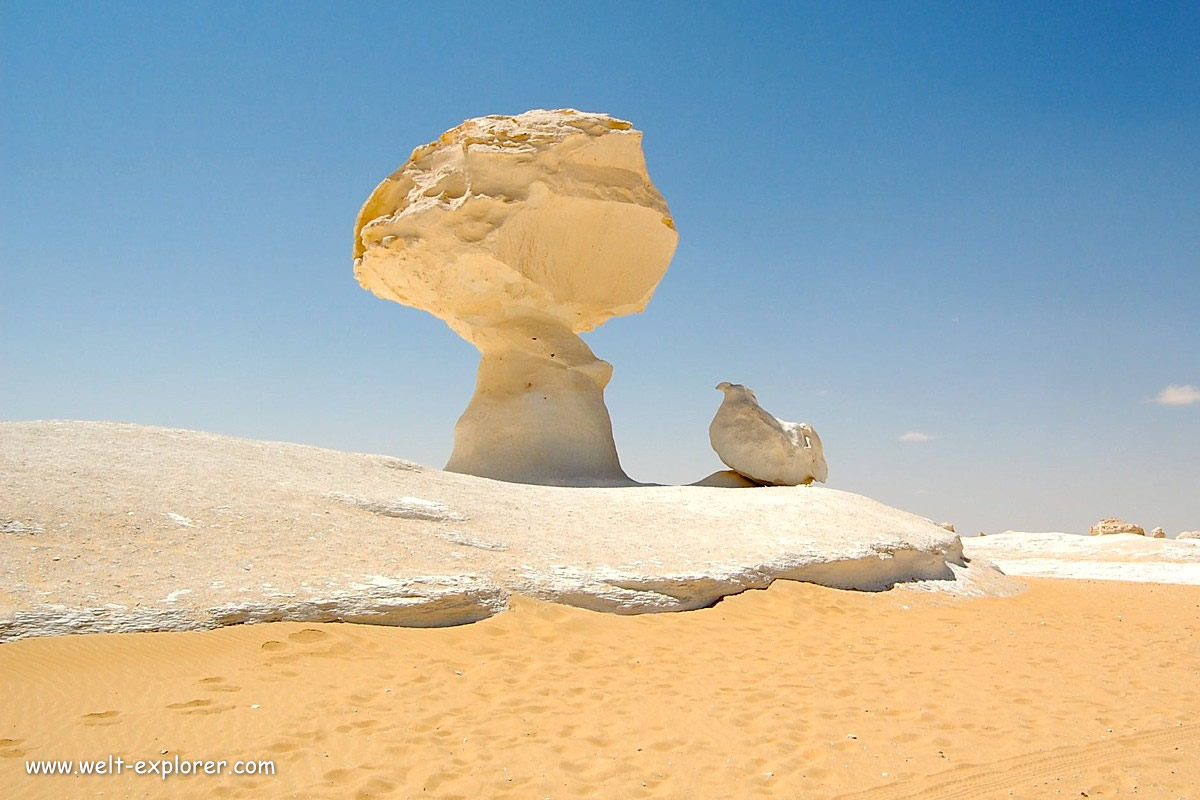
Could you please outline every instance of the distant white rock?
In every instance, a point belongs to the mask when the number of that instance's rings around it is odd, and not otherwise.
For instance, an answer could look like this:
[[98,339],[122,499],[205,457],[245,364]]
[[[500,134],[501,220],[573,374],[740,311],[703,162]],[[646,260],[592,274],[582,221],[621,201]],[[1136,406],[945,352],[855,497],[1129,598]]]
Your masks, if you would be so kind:
[[1174,538],[1177,540],[1200,540],[1200,531],[1183,531]]
[[1104,518],[1090,528],[1090,535],[1134,534],[1144,536],[1145,532],[1143,528],[1118,518]]
[[1176,584],[1200,585],[1200,547],[1194,543],[1152,538],[1132,533],[1097,536],[1088,536],[1058,532],[1007,532],[963,539],[964,554],[969,558],[984,558],[1009,575]]
[[946,530],[950,532],[955,532],[955,527],[953,523],[946,521],[939,523],[939,526]]
[[1147,535],[1148,537],[1153,538],[1161,539],[1166,538],[1166,535],[1164,529],[1160,527],[1154,527]]
[[722,462],[738,473],[759,484],[792,486],[810,484],[814,481],[825,482],[828,474],[822,443],[815,430],[807,424],[784,421],[773,416],[760,407],[752,390],[744,385],[722,382],[715,387],[724,393],[724,399],[709,427],[710,442]]

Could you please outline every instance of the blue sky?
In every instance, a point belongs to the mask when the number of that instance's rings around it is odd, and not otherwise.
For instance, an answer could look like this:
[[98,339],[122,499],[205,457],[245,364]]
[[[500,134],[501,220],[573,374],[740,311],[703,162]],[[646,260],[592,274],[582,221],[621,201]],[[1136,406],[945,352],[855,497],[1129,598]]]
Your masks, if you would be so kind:
[[1110,514],[1173,532],[1200,527],[1200,402],[1150,403],[1167,386],[1200,386],[1200,6],[1194,3],[520,3],[1,3],[0,35],[0,419],[113,419],[387,453],[441,466],[473,386],[477,353],[430,315],[373,298],[353,281],[350,254],[354,215],[374,186],[419,146],[470,116],[560,107],[609,112],[643,129],[649,169],[676,218],[681,246],[646,313],[614,320],[585,338],[616,369],[607,396],[624,467],[639,480],[686,483],[720,467],[706,439],[721,379],[749,384],[776,416],[813,423],[826,444],[831,484],[958,525],[960,530],[1080,530]]

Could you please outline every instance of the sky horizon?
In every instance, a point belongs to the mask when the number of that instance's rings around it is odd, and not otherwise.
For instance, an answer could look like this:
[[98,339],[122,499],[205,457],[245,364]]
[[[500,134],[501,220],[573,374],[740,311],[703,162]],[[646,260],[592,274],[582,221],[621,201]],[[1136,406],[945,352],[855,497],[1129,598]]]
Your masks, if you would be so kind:
[[672,264],[644,313],[615,319],[583,337],[615,369],[606,397],[623,466],[638,481],[686,484],[722,467],[707,439],[722,380],[750,385],[771,414],[814,425],[825,445],[831,486],[956,525],[961,534],[1009,529],[1081,532],[1109,515],[1173,534],[1200,526],[1200,5],[1184,3],[910,3],[541,5],[520,16],[481,2],[416,10],[385,3],[5,3],[0,4],[0,203],[0,419],[109,419],[387,454],[441,467],[450,453],[454,423],[472,395],[478,353],[429,314],[372,297],[353,280],[351,252],[354,217],[372,189],[416,148],[470,117],[563,106],[612,114],[642,130],[649,174],[669,204],[681,239]]

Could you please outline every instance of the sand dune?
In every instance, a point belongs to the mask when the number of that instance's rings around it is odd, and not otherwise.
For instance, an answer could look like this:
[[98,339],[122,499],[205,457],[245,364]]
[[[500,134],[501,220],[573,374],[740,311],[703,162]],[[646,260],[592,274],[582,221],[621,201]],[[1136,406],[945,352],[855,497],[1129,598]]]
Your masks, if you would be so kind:
[[[402,629],[344,624],[273,623],[202,632],[101,635],[34,639],[0,646],[4,701],[0,719],[0,795],[6,798],[109,797],[667,798],[742,797],[864,798],[1200,798],[1200,640],[1200,588],[1033,579],[1031,590],[1016,597],[966,599],[907,590],[865,594],[785,582],[724,600],[709,610],[622,618],[519,597],[496,617],[458,628]],[[97,759],[111,754],[131,758],[271,759],[275,776],[26,776],[26,759]]]

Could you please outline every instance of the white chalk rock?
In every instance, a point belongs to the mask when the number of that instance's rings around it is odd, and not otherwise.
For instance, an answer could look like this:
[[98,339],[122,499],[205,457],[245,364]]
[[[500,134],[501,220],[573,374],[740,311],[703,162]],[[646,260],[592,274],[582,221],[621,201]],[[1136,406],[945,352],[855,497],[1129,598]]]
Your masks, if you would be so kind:
[[[875,591],[903,582],[965,594],[1001,591],[999,573],[963,561],[961,540],[921,518],[860,496],[823,487],[734,489],[704,487],[570,488],[515,484],[424,468],[397,459],[114,422],[0,422],[0,528],[21,520],[20,532],[0,534],[0,642],[41,635],[195,629],[272,620],[327,621],[421,626],[462,624],[497,614],[515,593],[600,611],[630,614],[703,608],[731,595],[784,579]],[[169,508],[197,525],[185,535],[156,509]],[[1200,545],[1170,543],[1193,554],[1200,565]]]
[[752,390],[742,385],[723,382],[715,387],[724,393],[724,399],[709,427],[710,441],[721,461],[738,473],[757,483],[771,485],[799,485],[826,480],[828,472],[821,440],[809,424],[780,420],[761,408]]
[[1151,538],[1157,538],[1161,539],[1166,538],[1166,535],[1164,529],[1160,527],[1155,527],[1148,533],[1146,535]]
[[955,532],[955,525],[951,522],[945,521],[937,524],[946,531]]
[[723,470],[715,472],[704,478],[688,485],[702,487],[729,488],[751,488],[763,486],[747,478],[743,475],[733,470]]
[[1180,533],[1176,536],[1176,540],[1200,540],[1200,531],[1185,531]]
[[376,188],[359,213],[355,233],[355,277],[377,296],[431,312],[482,352],[475,395],[456,427],[450,471],[525,483],[576,485],[609,485],[629,482],[620,466],[602,393],[613,371],[577,335],[614,317],[643,310],[668,267],[678,239],[666,202],[649,179],[641,147],[642,134],[627,122],[604,115],[567,109],[471,119],[414,151],[408,162]]
[[1090,535],[1109,535],[1129,533],[1144,536],[1146,531],[1141,527],[1124,521],[1118,518],[1105,518],[1090,528]]
[[965,554],[975,564],[979,558],[991,562],[1008,575],[1192,585],[1200,585],[1200,547],[1190,542],[1179,542],[1136,535],[1088,536],[1058,532],[1019,532],[1007,531],[984,538],[968,537],[962,539]]

